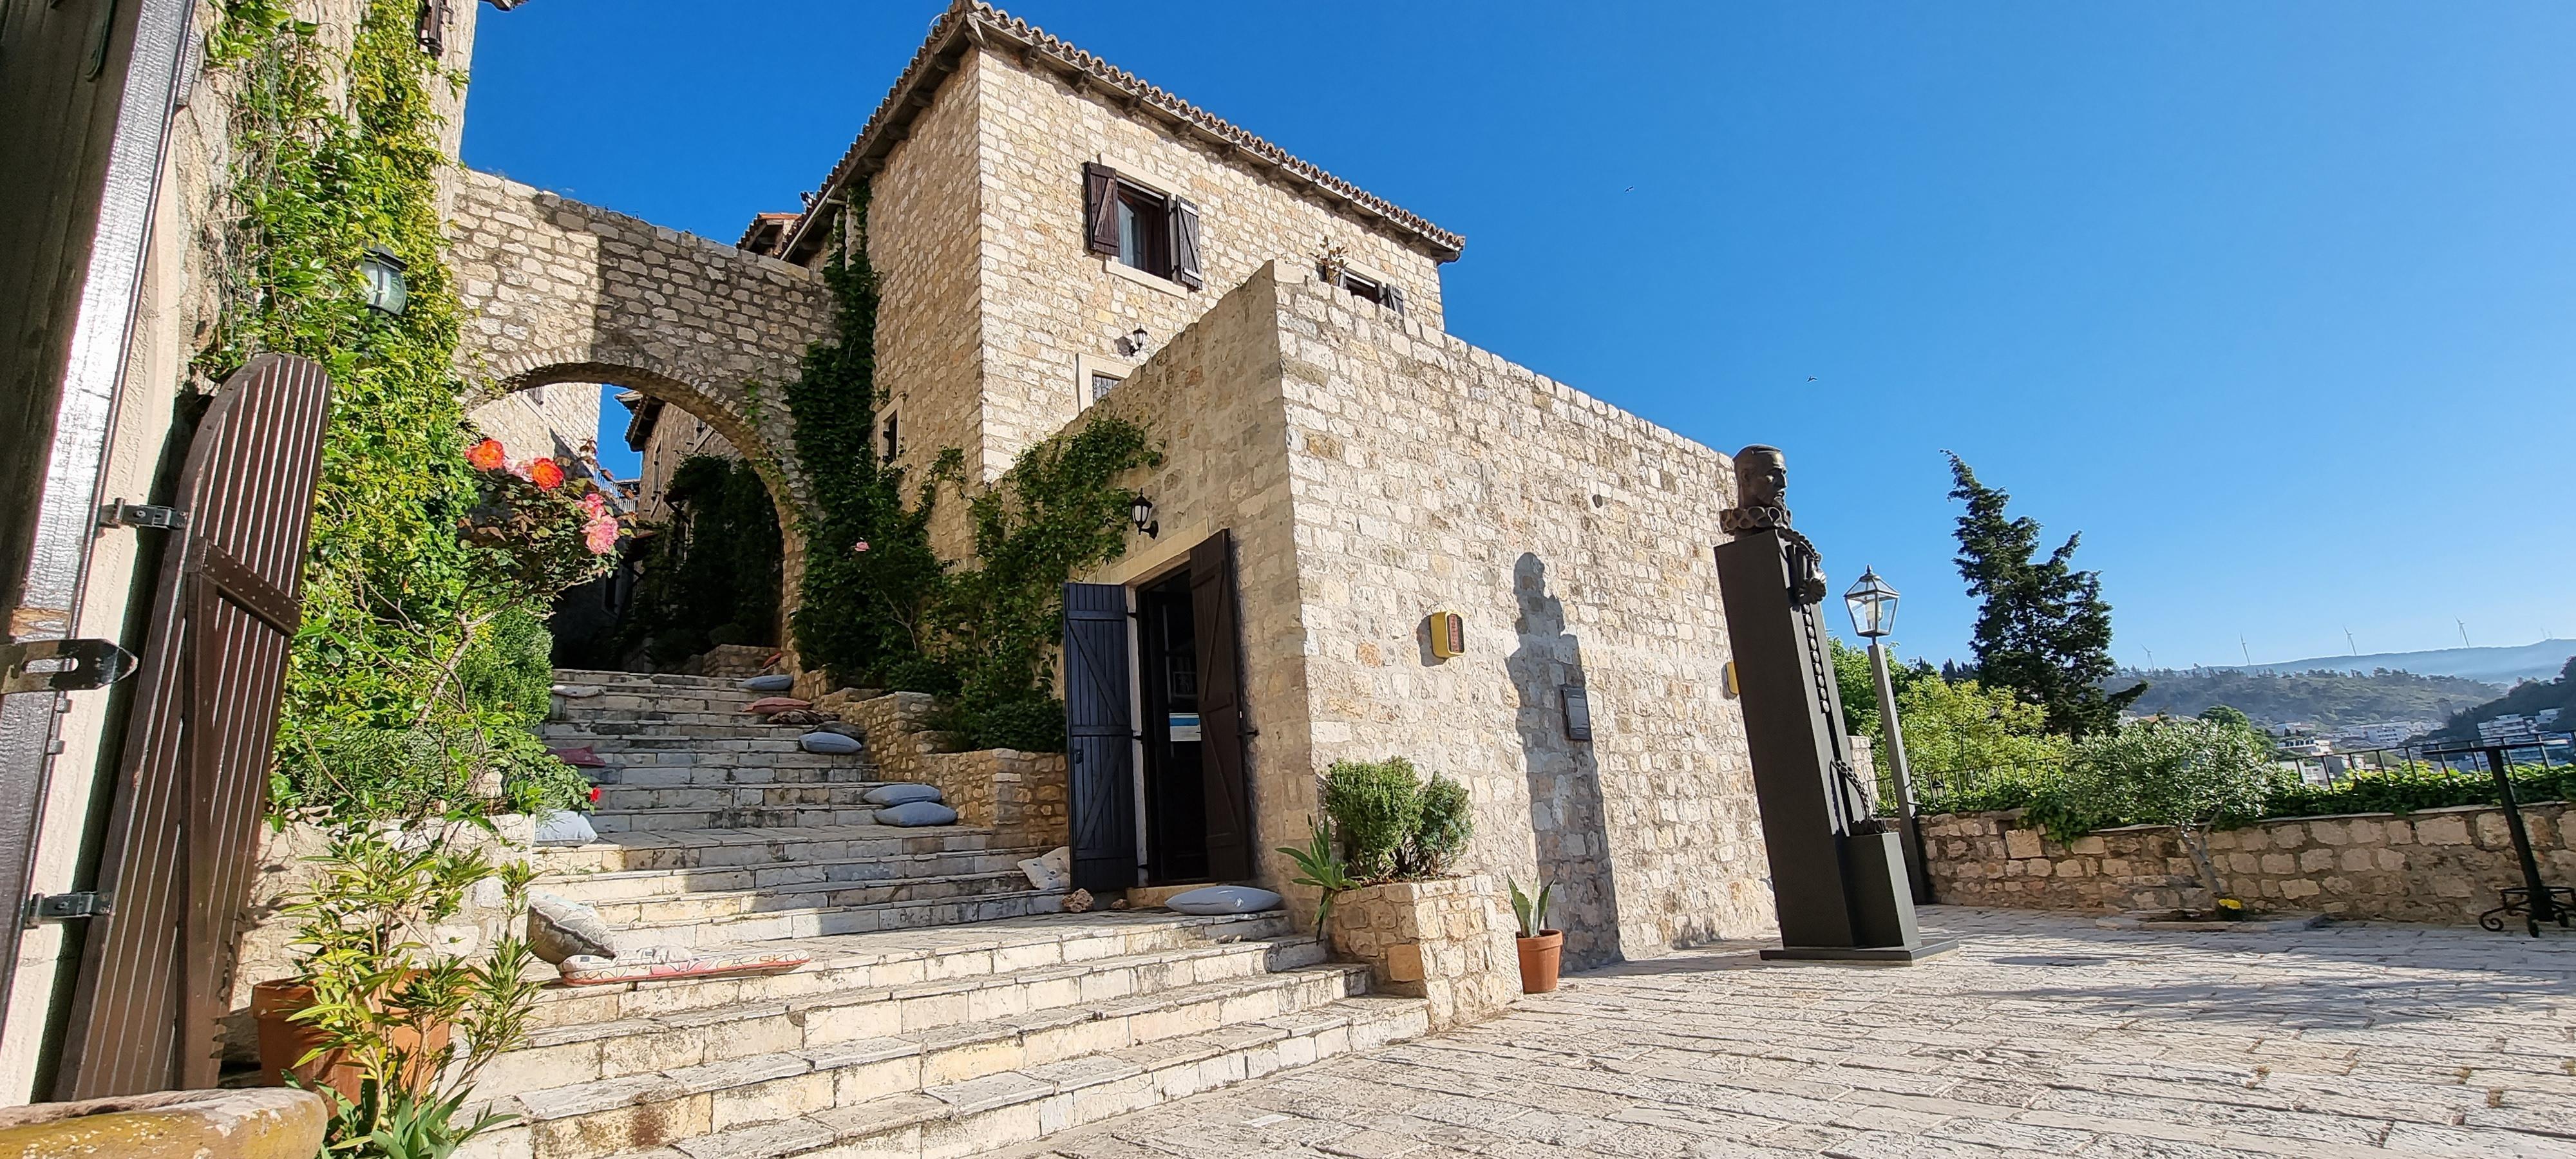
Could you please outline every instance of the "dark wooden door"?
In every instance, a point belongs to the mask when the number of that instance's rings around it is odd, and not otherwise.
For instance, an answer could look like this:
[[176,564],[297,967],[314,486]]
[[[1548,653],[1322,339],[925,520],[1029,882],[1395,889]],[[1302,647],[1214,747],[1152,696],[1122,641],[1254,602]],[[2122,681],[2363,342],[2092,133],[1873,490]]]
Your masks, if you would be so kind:
[[247,899],[288,651],[299,620],[300,579],[331,384],[319,366],[302,358],[262,354],[228,380],[198,429],[178,485],[176,506],[187,521],[165,554],[96,885],[111,911],[89,921],[52,1098],[72,1100],[215,1084],[219,1022],[227,1011],[241,914]]
[[1236,576],[1229,531],[1221,530],[1192,549],[1190,567],[1202,732],[1201,765],[1204,772],[1208,873],[1219,881],[1242,881],[1252,877],[1252,830],[1246,751],[1249,731],[1242,700],[1241,640]]
[[1063,656],[1070,788],[1068,803],[1075,885],[1085,889],[1124,889],[1136,884],[1134,730],[1131,715],[1130,642],[1126,589],[1121,585],[1066,584]]

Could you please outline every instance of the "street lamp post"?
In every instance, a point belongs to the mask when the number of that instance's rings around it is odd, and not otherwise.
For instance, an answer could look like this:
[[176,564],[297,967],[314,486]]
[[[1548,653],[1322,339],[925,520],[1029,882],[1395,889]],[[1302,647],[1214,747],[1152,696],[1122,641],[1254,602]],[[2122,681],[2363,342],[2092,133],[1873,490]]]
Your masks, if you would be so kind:
[[1868,568],[1844,596],[1857,634],[1867,639],[1877,698],[1885,734],[1885,753],[1899,807],[1900,826],[1904,836],[1903,849],[1915,902],[1928,905],[1932,900],[1916,805],[1883,637],[1892,632],[1899,593]]

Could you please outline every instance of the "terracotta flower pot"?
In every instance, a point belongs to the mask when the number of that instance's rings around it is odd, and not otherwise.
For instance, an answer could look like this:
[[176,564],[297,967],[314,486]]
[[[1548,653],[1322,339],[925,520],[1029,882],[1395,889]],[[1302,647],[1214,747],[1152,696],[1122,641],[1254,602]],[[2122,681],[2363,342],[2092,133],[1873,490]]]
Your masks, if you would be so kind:
[[1537,936],[1516,938],[1523,994],[1553,993],[1558,987],[1563,936],[1559,930],[1542,930]]
[[[309,1087],[329,1086],[354,1102],[359,1098],[365,1077],[359,1065],[340,1051],[332,1051],[307,1062],[298,1063],[324,1040],[319,1029],[289,1018],[312,1003],[312,988],[289,979],[254,984],[251,1007],[256,1024],[263,1083],[281,1086],[289,1073]],[[451,1027],[443,1022],[429,1025],[426,1035],[404,1028],[393,1031],[392,1045],[411,1057],[404,1080],[415,1083],[433,1076],[432,1058],[449,1044]]]

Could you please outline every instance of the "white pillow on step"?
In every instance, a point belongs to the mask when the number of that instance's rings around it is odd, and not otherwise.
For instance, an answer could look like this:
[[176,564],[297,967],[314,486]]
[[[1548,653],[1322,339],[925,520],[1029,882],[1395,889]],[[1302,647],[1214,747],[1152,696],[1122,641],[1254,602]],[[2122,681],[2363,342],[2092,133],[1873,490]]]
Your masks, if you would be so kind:
[[807,752],[830,755],[844,755],[858,753],[863,746],[859,740],[835,732],[813,731],[802,735],[799,740],[800,746]]
[[930,801],[915,801],[876,810],[873,815],[878,824],[902,827],[949,825],[955,823],[958,817],[956,811],[942,804]]
[[863,795],[863,800],[871,804],[882,806],[893,806],[923,801],[932,802],[944,802],[944,795],[940,789],[932,785],[915,783],[893,783],[872,788]]
[[1283,897],[1275,892],[1255,887],[1235,885],[1220,885],[1193,890],[1173,896],[1165,904],[1170,909],[1184,914],[1211,915],[1254,913],[1280,908],[1283,904]]

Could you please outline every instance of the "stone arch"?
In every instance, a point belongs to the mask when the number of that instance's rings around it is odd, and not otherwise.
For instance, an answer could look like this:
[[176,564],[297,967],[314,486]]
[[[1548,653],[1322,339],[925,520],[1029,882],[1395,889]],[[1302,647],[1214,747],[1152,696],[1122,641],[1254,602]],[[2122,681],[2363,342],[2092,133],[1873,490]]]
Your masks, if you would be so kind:
[[813,495],[799,460],[782,389],[798,376],[807,346],[832,334],[830,290],[815,271],[579,203],[489,174],[457,173],[447,255],[455,280],[460,327],[456,367],[470,406],[525,389],[564,383],[611,383],[641,392],[703,420],[741,451],[761,475],[781,513],[784,582],[781,617],[792,616],[800,589],[806,548],[803,529]]

